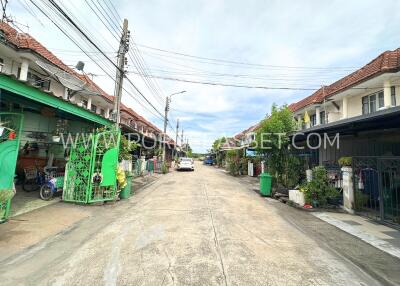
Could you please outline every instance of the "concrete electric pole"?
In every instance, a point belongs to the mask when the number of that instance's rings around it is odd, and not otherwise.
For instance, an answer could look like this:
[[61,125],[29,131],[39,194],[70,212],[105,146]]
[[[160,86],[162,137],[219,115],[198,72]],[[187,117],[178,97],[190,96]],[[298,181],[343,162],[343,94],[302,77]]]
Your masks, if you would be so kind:
[[183,143],[184,139],[184,131],[182,127],[181,136],[181,148],[183,148],[183,145],[184,141]]
[[176,141],[178,141],[179,127],[179,117],[177,120],[176,129],[176,133],[175,148],[175,156],[177,156],[177,146],[178,142]]
[[124,18],[123,25],[123,29],[119,47],[118,54],[117,64],[118,68],[116,72],[116,79],[114,95],[114,106],[113,115],[115,116],[114,120],[118,129],[120,122],[120,108],[122,93],[123,81],[125,74],[125,64],[128,62],[125,56],[129,49],[129,39],[130,33],[128,30],[128,20]]
[[165,113],[164,120],[163,138],[163,148],[162,159],[165,164],[166,154],[166,132],[168,119],[168,115],[170,100],[171,100],[169,96],[167,96],[166,99]]
[[166,97],[166,101],[165,112],[164,121],[163,140],[163,149],[162,158],[163,162],[165,162],[166,156],[166,132],[168,121],[168,115],[169,107],[171,100],[172,96],[178,94],[184,93],[187,91],[181,91],[172,94]]

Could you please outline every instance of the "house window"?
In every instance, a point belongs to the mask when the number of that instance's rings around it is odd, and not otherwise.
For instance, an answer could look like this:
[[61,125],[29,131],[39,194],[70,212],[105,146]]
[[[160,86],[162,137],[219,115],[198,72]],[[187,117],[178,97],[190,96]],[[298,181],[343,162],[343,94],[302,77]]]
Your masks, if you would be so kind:
[[379,92],[378,95],[378,104],[379,108],[383,108],[384,106],[384,94],[383,92]]
[[376,111],[376,94],[372,95],[369,98],[370,108],[369,112],[371,113]]
[[384,106],[384,96],[383,91],[379,91],[379,92],[366,96],[362,97],[362,114],[367,114],[372,113],[377,111],[377,107],[380,108]]
[[314,114],[310,116],[310,122],[311,126],[315,126],[316,124],[316,114]]
[[[30,72],[28,72],[27,77],[27,81],[32,85],[40,88],[44,90],[49,91],[50,89],[50,80],[45,78],[44,79],[37,75]],[[19,69],[19,74],[20,72],[20,67]]]
[[321,111],[320,114],[320,118],[321,124],[325,124],[326,123],[325,112],[326,111]]
[[363,98],[362,96],[362,114],[368,114],[369,112],[369,98],[368,96],[364,96]]
[[392,106],[396,106],[396,90],[395,86],[392,86],[391,89],[391,104]]
[[96,113],[97,109],[97,106],[92,104],[90,110],[91,108],[91,111]]
[[105,116],[105,110],[101,108],[100,110],[100,114],[103,116]]

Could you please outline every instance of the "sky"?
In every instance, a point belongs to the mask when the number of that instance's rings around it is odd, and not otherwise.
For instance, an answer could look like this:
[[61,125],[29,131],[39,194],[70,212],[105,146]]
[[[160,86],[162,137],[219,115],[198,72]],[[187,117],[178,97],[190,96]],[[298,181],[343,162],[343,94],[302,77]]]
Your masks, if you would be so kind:
[[[311,94],[312,90],[331,83],[371,61],[381,53],[399,47],[400,15],[400,0],[380,0],[326,1],[314,0],[292,1],[250,0],[246,1],[224,0],[142,0],[138,1],[118,0],[83,0],[67,1],[56,1],[72,15],[110,58],[114,60],[118,44],[110,24],[104,25],[92,10],[101,5],[112,11],[111,1],[117,10],[119,17],[128,19],[131,36],[131,55],[128,59],[128,76],[159,113],[163,113],[166,95],[185,90],[187,92],[172,97],[170,115],[170,125],[175,127],[178,117],[184,130],[184,135],[195,152],[204,152],[211,147],[213,141],[222,136],[232,136],[263,119],[270,112],[272,104],[284,105],[295,102]],[[85,61],[85,72],[95,74],[94,81],[109,93],[113,95],[114,81],[105,74],[115,74],[115,69],[90,46],[83,48],[99,58],[98,62],[106,72],[95,64],[52,23],[31,4],[30,0],[13,0],[7,10],[22,31],[28,32],[52,51],[67,64],[73,65],[79,60]],[[132,95],[124,93],[122,101],[162,129],[163,123],[160,117],[129,85],[124,84]],[[154,78],[147,85],[135,66],[134,55],[142,57],[148,75],[186,80],[251,86],[256,87],[291,88],[289,90],[277,89],[245,88],[199,84]],[[161,51],[158,49],[225,61],[215,61],[189,57]],[[174,129],[168,128],[168,134],[175,139]]]

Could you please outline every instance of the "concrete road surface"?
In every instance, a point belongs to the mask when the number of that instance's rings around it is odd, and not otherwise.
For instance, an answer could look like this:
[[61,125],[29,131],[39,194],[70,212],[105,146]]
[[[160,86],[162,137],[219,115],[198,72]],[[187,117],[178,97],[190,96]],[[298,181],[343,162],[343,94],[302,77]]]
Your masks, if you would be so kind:
[[[293,223],[295,217],[288,221],[282,214],[281,204],[262,198],[239,181],[215,168],[203,166],[197,163],[195,172],[174,172],[164,176],[156,182],[127,201],[118,203],[112,208],[100,208],[97,214],[77,224],[73,227],[1,262],[0,269],[0,285],[231,285],[380,285],[387,280],[377,280],[367,273],[366,268],[358,266],[337,251],[332,249]],[[287,212],[300,212],[286,206]],[[344,238],[336,244],[347,244]],[[393,266],[393,261],[385,260]],[[364,256],[368,261],[368,252]]]

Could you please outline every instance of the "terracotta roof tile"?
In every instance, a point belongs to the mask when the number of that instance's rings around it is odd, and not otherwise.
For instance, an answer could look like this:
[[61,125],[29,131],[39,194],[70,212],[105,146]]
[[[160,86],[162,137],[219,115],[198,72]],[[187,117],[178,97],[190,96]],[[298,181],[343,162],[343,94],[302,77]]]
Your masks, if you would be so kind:
[[[114,96],[109,95],[94,82],[86,75],[77,73],[77,72],[65,64],[51,52],[35,39],[27,33],[20,33],[15,29],[6,23],[0,21],[0,28],[4,33],[6,41],[14,46],[18,49],[28,49],[36,53],[44,58],[56,66],[65,71],[76,76],[87,83],[92,89],[99,92],[103,98],[110,102],[113,102]],[[145,124],[159,132],[162,132],[155,125],[145,119],[137,113],[132,109],[121,103],[121,110],[125,111]]]
[[353,86],[361,83],[375,76],[388,72],[396,72],[400,70],[400,48],[392,51],[386,51],[361,68],[350,74],[342,78],[328,86],[324,87],[324,92],[322,88],[321,88],[313,94],[295,103],[289,104],[289,109],[294,112],[309,105],[316,103],[322,103],[324,99]]

